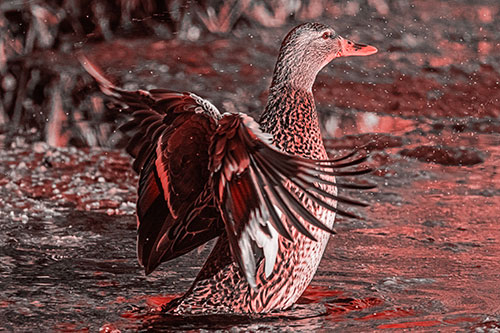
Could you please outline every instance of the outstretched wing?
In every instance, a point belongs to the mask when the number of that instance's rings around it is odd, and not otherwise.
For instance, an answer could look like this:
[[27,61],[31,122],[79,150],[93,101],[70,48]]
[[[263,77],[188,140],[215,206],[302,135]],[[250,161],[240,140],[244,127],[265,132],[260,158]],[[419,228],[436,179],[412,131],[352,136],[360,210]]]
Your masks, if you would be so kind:
[[[204,112],[191,96],[169,92],[163,94],[162,98],[148,110],[140,110],[133,113],[133,119],[124,126],[124,130],[132,129],[136,132],[129,143],[128,150],[132,155],[136,154],[134,166],[140,173],[137,207],[138,224],[138,258],[148,274],[161,263],[188,252],[220,234],[223,229],[219,227],[220,215],[213,204],[213,194],[208,185],[210,174],[208,168],[208,149],[211,138],[215,130],[216,120]],[[166,110],[166,114],[161,114],[157,109]]]
[[341,210],[330,204],[331,200],[357,205],[365,204],[332,194],[322,189],[321,184],[350,188],[372,188],[368,186],[333,183],[324,176],[356,175],[366,173],[371,170],[345,171],[340,169],[363,162],[363,158],[345,161],[352,155],[335,160],[316,161],[280,152],[271,145],[270,137],[260,131],[256,122],[244,114],[225,114],[222,118],[216,108],[208,102],[191,93],[181,93],[164,90],[138,91],[132,92],[119,89],[101,75],[97,69],[85,58],[80,58],[82,64],[99,83],[102,91],[122,101],[134,110],[131,121],[122,126],[122,130],[133,135],[126,150],[135,158],[134,168],[140,175],[137,206],[138,226],[138,257],[148,274],[162,262],[183,254],[219,235],[225,230],[228,236],[231,251],[250,285],[256,289],[255,274],[256,266],[255,259],[256,247],[262,248],[264,254],[266,275],[271,274],[277,256],[279,235],[291,241],[290,228],[295,228],[304,235],[314,240],[313,236],[303,224],[302,220],[328,232],[333,232],[309,211],[290,188],[296,188],[315,204],[343,215],[354,217],[351,213]]
[[[256,122],[248,116],[241,114],[226,114],[220,121],[210,149],[210,169],[213,173],[212,184],[218,206],[222,214],[232,253],[245,275],[251,287],[256,288],[255,274],[256,268],[255,255],[257,247],[262,248],[265,259],[264,269],[266,276],[270,275],[274,266],[278,249],[278,234],[293,242],[289,229],[293,227],[310,239],[316,240],[299,218],[327,232],[334,233],[309,211],[291,189],[290,185],[299,190],[311,201],[324,208],[342,215],[356,217],[351,213],[337,208],[329,203],[333,200],[350,204],[364,206],[365,204],[351,199],[332,194],[322,189],[321,184],[332,185],[339,187],[366,189],[374,187],[370,185],[337,184],[329,180],[324,176],[342,176],[363,174],[372,171],[368,169],[345,171],[340,169],[364,162],[365,157],[350,159],[346,162],[354,154],[335,160],[319,161],[291,155],[279,151],[270,144],[270,137],[260,131]],[[281,215],[287,216],[282,220]]]
[[215,131],[220,114],[218,110],[207,101],[191,93],[182,93],[158,89],[147,91],[126,91],[117,87],[104,77],[93,64],[85,58],[80,58],[81,63],[98,82],[103,92],[114,97],[130,107],[133,111],[131,120],[122,126],[121,130],[132,136],[126,149],[135,159],[133,167],[139,174],[137,209],[138,227],[137,249],[139,262],[144,266],[147,275],[161,263],[186,253],[217,236],[224,230],[220,215],[214,204],[212,189],[208,185],[210,176],[208,152],[211,139]]

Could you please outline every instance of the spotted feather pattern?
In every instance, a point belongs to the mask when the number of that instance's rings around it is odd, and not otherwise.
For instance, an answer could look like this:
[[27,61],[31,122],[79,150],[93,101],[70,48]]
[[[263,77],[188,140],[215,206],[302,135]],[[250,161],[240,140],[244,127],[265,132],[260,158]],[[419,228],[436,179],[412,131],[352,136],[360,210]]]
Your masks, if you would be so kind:
[[[228,313],[232,312],[251,313],[285,309],[293,305],[313,278],[325,249],[330,235],[307,223],[303,223],[318,241],[313,241],[295,229],[290,230],[293,243],[280,237],[278,255],[272,274],[268,277],[265,276],[262,261],[256,273],[257,289],[251,288],[234,261],[230,261],[230,249],[225,235],[220,238],[189,292],[174,304],[165,308],[170,312],[179,314],[190,313]],[[305,91],[282,91],[269,97],[268,106],[260,121],[262,130],[272,135],[274,145],[284,152],[309,158],[323,160],[327,158],[320,131],[312,93]],[[335,213],[321,208],[303,196],[295,188],[298,199],[321,221],[328,227],[333,227]],[[337,194],[336,187],[322,185],[324,189],[333,195]],[[205,274],[205,267],[219,267],[226,265],[221,269],[212,271],[212,274]],[[335,177],[324,177],[333,182]],[[334,207],[336,202],[329,200]]]
[[[353,200],[337,196],[337,187],[368,188],[356,185],[335,183],[335,175],[360,175],[366,171],[340,171],[365,160],[348,155],[335,161],[328,161],[321,134],[311,89],[318,71],[338,53],[337,35],[330,27],[315,23],[306,23],[292,30],[283,42],[275,69],[267,105],[258,125],[246,115],[228,114],[222,115],[211,103],[192,93],[182,93],[160,89],[130,92],[116,87],[108,80],[84,57],[81,63],[98,82],[103,92],[119,100],[133,110],[132,119],[121,128],[132,135],[127,150],[135,159],[133,167],[140,174],[137,205],[138,225],[138,257],[147,274],[163,262],[185,253],[219,235],[217,242],[190,289],[181,297],[164,306],[164,311],[175,314],[240,313],[259,313],[287,309],[295,303],[314,276],[328,241],[336,212],[348,216],[352,215],[336,208],[337,201],[363,205]],[[321,37],[325,31],[332,37],[327,41]]]

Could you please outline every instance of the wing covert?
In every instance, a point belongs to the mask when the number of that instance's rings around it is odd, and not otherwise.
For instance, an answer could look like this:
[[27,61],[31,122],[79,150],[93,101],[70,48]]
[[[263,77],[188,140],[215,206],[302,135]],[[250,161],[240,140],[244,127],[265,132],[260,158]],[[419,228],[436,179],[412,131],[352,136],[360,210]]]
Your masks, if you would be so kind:
[[144,266],[147,274],[155,269],[160,263],[188,252],[218,235],[223,231],[220,215],[214,204],[212,191],[208,186],[210,176],[208,152],[210,142],[221,116],[218,110],[209,102],[194,94],[186,92],[182,93],[163,89],[127,91],[117,87],[103,76],[97,67],[84,57],[79,58],[85,68],[96,80],[104,93],[113,97],[126,106],[132,111],[130,120],[119,128],[130,137],[126,150],[134,157],[133,168],[139,175],[137,207],[138,229],[137,249],[139,262]]
[[256,288],[256,255],[261,249],[264,256],[264,271],[267,277],[272,273],[277,256],[279,236],[294,241],[289,230],[293,228],[315,241],[305,222],[327,232],[334,233],[306,207],[295,190],[316,205],[345,216],[357,217],[350,212],[337,208],[332,201],[362,206],[367,204],[326,191],[324,185],[352,189],[368,189],[374,186],[334,182],[332,177],[361,175],[372,170],[367,169],[355,170],[345,169],[362,163],[367,157],[355,157],[356,152],[334,160],[311,160],[279,151],[271,143],[271,136],[260,131],[259,126],[254,120],[243,114],[226,114],[222,116],[211,103],[191,93],[181,93],[163,89],[128,91],[118,88],[108,80],[85,58],[80,58],[82,64],[99,84],[103,92],[119,100],[133,111],[131,120],[120,129],[131,136],[126,149],[135,159],[133,165],[135,171],[139,173],[139,182],[137,208],[138,228],[137,252],[139,260],[148,274],[161,263],[188,252],[225,231],[228,237],[231,253],[252,288]]
[[[303,203],[292,188],[300,190],[302,194],[318,206],[345,216],[356,217],[352,213],[338,208],[330,203],[333,200],[363,207],[367,204],[333,194],[324,189],[324,185],[338,186],[329,176],[357,175],[367,173],[371,169],[349,170],[344,169],[363,162],[367,157],[362,157],[349,160],[354,154],[334,160],[312,160],[278,151],[271,143],[270,135],[262,133],[254,120],[243,114],[225,114],[220,121],[210,149],[210,170],[214,173],[211,180],[216,202],[221,212],[233,256],[238,263],[251,287],[257,288],[255,277],[257,248],[261,248],[265,256],[264,271],[267,277],[272,273],[278,248],[278,235],[292,241],[289,228],[294,228],[311,239],[316,240],[304,225],[304,221],[327,232],[335,233],[315,216]],[[369,189],[372,185],[339,184],[338,187]]]

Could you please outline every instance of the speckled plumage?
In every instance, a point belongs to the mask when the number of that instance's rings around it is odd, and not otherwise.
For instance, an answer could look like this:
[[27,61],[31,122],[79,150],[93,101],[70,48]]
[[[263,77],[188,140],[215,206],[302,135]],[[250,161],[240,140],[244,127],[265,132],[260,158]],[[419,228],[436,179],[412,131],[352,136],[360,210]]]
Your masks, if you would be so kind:
[[[295,242],[280,238],[278,255],[273,273],[268,279],[264,276],[262,263],[258,269],[257,278],[258,290],[250,288],[231,256],[227,240],[221,236],[190,290],[180,299],[166,308],[173,313],[223,313],[228,312],[259,313],[286,309],[295,303],[313,278],[329,239],[329,234],[308,224],[307,227],[316,238],[315,242],[293,229],[292,231]],[[273,135],[273,144],[284,152],[314,159],[326,159],[327,155],[322,138],[313,95],[311,88],[317,73],[322,67],[324,55],[319,54],[316,63],[303,66],[297,56],[297,49],[304,43],[300,42],[301,36],[310,32],[320,33],[331,28],[319,23],[311,23],[297,27],[289,33],[283,42],[275,69],[274,76],[266,107],[259,120],[261,130]],[[309,209],[328,227],[332,227],[336,214],[316,206],[306,199],[300,198]],[[337,193],[335,186],[327,186],[326,190],[333,194]],[[209,268],[214,274],[205,274]],[[334,182],[334,177],[329,178]]]
[[215,246],[191,287],[184,295],[164,306],[163,311],[174,314],[261,313],[286,309],[293,305],[313,278],[327,244],[336,213],[352,217],[356,216],[336,207],[337,201],[362,206],[366,204],[337,195],[337,188],[366,189],[371,186],[352,184],[335,184],[335,176],[364,174],[370,170],[344,170],[363,161],[365,157],[350,159],[353,154],[334,160],[328,160],[320,131],[312,90],[316,74],[335,57],[373,54],[377,49],[344,40],[329,27],[318,23],[306,23],[295,28],[285,37],[280,50],[266,107],[258,123],[244,114],[221,113],[211,103],[192,93],[182,93],[163,89],[127,91],[113,85],[84,56],[79,60],[100,85],[102,91],[125,104],[133,111],[131,120],[120,128],[131,136],[126,150],[135,158],[133,167],[139,174],[137,210],[138,231],[137,244],[138,260],[148,274],[163,262],[185,254],[215,237],[219,237]]
[[282,150],[290,153],[316,159],[325,159],[326,155],[320,130],[319,123],[313,96],[310,92],[289,87],[283,87],[278,91],[271,90],[265,111],[261,116],[259,121],[262,131],[273,135],[273,144]]

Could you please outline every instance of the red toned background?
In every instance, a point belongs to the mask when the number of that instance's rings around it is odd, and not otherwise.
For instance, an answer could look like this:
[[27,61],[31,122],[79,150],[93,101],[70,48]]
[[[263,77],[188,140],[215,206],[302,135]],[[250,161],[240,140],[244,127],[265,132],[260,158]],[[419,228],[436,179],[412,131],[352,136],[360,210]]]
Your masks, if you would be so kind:
[[[460,330],[498,330],[500,318],[500,177],[497,171],[500,159],[500,2],[493,0],[469,1],[375,0],[283,2],[261,1],[64,1],[0,2],[0,326],[0,330],[14,331],[47,330],[64,331],[131,330],[150,327],[183,329],[216,328],[281,328],[370,331],[375,329]],[[336,59],[319,74],[314,89],[325,140],[332,155],[369,142],[370,162],[376,171],[365,178],[379,185],[372,193],[352,193],[371,203],[370,208],[356,211],[363,220],[337,219],[337,235],[332,238],[312,284],[292,311],[263,318],[208,318],[178,321],[152,316],[147,313],[188,288],[211,245],[162,266],[146,278],[135,259],[135,203],[136,179],[119,133],[114,130],[126,119],[81,68],[75,56],[79,51],[100,66],[109,78],[128,89],[161,87],[192,91],[212,101],[222,111],[241,111],[256,117],[263,109],[281,39],[293,26],[306,21],[318,21],[333,26],[342,36],[378,47],[379,53],[368,57]]]

